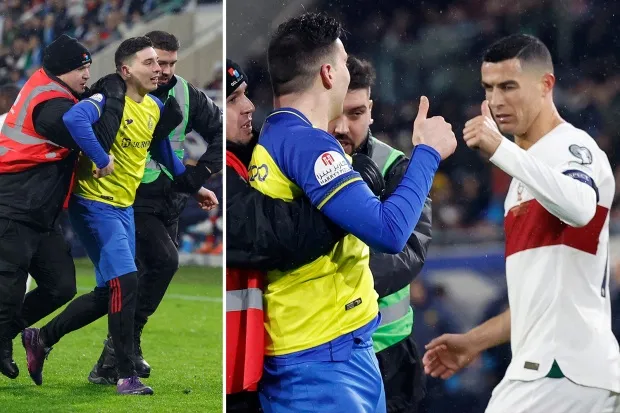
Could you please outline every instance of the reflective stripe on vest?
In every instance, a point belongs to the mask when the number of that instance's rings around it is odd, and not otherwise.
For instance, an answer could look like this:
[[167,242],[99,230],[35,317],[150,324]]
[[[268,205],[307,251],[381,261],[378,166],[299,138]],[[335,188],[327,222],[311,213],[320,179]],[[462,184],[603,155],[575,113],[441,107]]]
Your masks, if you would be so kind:
[[[63,159],[71,151],[41,136],[35,131],[31,118],[27,118],[32,110],[31,105],[33,100],[43,93],[58,92],[60,96],[56,94],[50,98],[65,97],[77,102],[76,98],[65,88],[48,77],[43,70],[39,69],[28,81],[16,99],[0,130],[0,163],[4,172],[18,172],[33,166],[41,162],[48,162]],[[35,83],[47,82],[28,90],[30,82]],[[25,89],[27,93],[24,102],[19,102]],[[14,114],[17,105],[19,111]]]
[[373,347],[375,352],[379,352],[401,341],[409,336],[412,332],[414,317],[414,312],[410,304],[410,286],[408,285],[402,289],[378,300],[381,317],[381,322],[379,327],[373,335]]
[[260,271],[245,269],[226,268],[226,363],[226,394],[238,393],[245,390],[254,390],[262,375],[265,343],[264,313],[262,309],[262,287],[264,280],[264,274]]
[[376,163],[384,177],[387,172],[396,159],[401,156],[404,156],[404,153],[394,148],[371,136],[372,142],[373,153],[371,159]]
[[61,146],[49,140],[28,135],[22,132],[22,127],[27,114],[30,103],[36,96],[42,93],[52,91],[57,91],[63,93],[67,93],[66,89],[59,85],[53,82],[48,84],[36,87],[30,93],[22,104],[15,121],[15,127],[10,127],[6,120],[0,131],[1,133],[11,140],[24,145],[36,145],[45,143],[59,147]]
[[[413,326],[414,312],[410,304],[410,286],[408,285],[397,292],[378,299],[381,321],[380,325],[373,335],[373,348],[376,353],[403,340],[411,334]],[[404,156],[403,152],[399,151],[371,136],[373,152],[371,158],[377,165],[381,171],[384,177],[389,169],[400,156]]]
[[258,288],[247,288],[249,289],[226,291],[226,312],[245,311],[252,309],[263,310],[263,292]]
[[[181,108],[183,116],[183,121],[173,130],[169,136],[172,148],[178,158],[183,162],[184,154],[184,149],[185,133],[189,119],[189,88],[186,80],[179,76],[174,75],[177,81],[174,87],[169,91],[168,96],[175,97]],[[141,183],[150,183],[156,180],[162,171],[171,179],[173,178],[172,174],[162,165],[151,158],[150,152],[147,153],[147,162],[143,178]]]
[[[379,299],[379,307],[381,315],[382,316],[380,326],[386,325],[398,320],[403,317],[406,316],[410,308],[410,303],[409,286],[408,286],[397,292],[382,299]],[[387,303],[392,299],[399,300],[389,304]]]

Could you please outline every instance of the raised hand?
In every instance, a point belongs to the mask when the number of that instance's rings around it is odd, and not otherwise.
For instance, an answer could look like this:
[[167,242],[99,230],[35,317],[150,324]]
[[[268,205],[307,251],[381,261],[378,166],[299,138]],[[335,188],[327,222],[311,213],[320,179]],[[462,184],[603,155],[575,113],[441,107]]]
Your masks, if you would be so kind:
[[481,106],[481,115],[469,120],[465,125],[463,132],[463,138],[468,147],[479,150],[489,158],[493,155],[503,140],[503,136],[500,132],[493,118],[487,101],[485,100]]
[[452,126],[441,116],[435,116],[428,119],[429,101],[425,96],[421,96],[418,113],[414,121],[412,139],[413,146],[423,144],[429,146],[436,150],[440,155],[442,160],[446,159],[455,151],[457,143],[455,136],[452,130]]

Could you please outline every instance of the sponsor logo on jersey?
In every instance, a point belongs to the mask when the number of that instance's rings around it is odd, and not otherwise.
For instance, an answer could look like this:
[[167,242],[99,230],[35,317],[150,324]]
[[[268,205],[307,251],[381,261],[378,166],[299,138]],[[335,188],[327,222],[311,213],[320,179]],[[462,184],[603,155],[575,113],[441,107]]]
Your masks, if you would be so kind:
[[123,137],[121,143],[121,147],[124,148],[145,148],[149,146],[150,142],[146,141],[138,142],[133,142],[130,138],[126,137]]
[[258,166],[254,165],[250,166],[248,170],[249,180],[252,181],[258,181],[263,182],[267,178],[269,170],[266,164],[263,164]]
[[345,311],[347,311],[358,306],[362,303],[362,298],[360,297],[350,302],[345,305]]
[[352,169],[350,165],[346,160],[343,155],[335,151],[329,151],[320,155],[315,161],[314,170],[315,176],[320,185],[323,186],[332,181],[338,177],[351,171]]

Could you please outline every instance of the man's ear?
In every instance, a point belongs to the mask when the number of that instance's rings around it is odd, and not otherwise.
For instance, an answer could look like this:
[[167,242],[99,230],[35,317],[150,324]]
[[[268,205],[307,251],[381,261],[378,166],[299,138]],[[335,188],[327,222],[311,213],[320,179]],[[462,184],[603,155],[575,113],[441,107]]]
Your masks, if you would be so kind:
[[545,96],[550,93],[551,93],[555,84],[556,80],[554,74],[550,73],[545,73],[542,78],[542,90],[543,96]]
[[374,122],[374,119],[372,117],[373,99],[369,99],[369,106],[368,108],[370,116],[370,124],[371,126]]
[[320,75],[322,83],[325,88],[329,90],[333,88],[333,83],[334,77],[333,68],[331,64],[325,64],[321,66],[320,71]]
[[127,79],[131,77],[132,76],[127,65],[122,65],[119,71],[118,71],[121,76],[123,79]]

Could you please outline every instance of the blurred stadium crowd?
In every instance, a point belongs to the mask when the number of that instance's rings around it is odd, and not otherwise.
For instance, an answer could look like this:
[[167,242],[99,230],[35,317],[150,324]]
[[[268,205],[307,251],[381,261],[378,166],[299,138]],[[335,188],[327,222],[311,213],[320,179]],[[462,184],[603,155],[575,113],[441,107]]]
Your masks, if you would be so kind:
[[0,4],[1,23],[0,78],[22,85],[32,73],[40,67],[43,49],[57,37],[64,33],[76,38],[85,44],[93,54],[113,41],[120,40],[122,28],[139,22],[161,2],[157,0],[37,0],[29,1],[7,0]]
[[[61,34],[65,33],[76,38],[90,49],[96,63],[96,52],[111,43],[123,38],[123,33],[133,25],[148,21],[164,12],[180,10],[189,0],[8,0],[0,2],[0,85],[15,84],[20,87],[41,66],[44,48]],[[201,210],[192,197],[180,219],[179,232],[179,247],[181,253],[190,253],[222,255],[222,212],[220,208],[207,214]],[[186,162],[196,161],[206,148],[202,138],[192,133],[186,139]],[[63,225],[67,236],[74,246],[73,251],[75,257],[86,256],[66,219]],[[216,98],[221,98],[221,82],[213,81],[203,87],[203,91],[221,107]],[[211,177],[206,186],[214,192],[222,200],[222,176],[221,172]],[[206,0],[198,3],[212,3],[217,1]],[[91,79],[91,84],[98,79]]]
[[[552,52],[557,80],[554,95],[560,113],[566,120],[588,132],[608,155],[618,181],[620,177],[620,104],[620,48],[614,16],[620,16],[620,3],[600,0],[445,0],[412,2],[360,0],[353,2],[318,0],[315,8],[340,19],[349,33],[344,41],[348,53],[372,61],[377,71],[377,81],[373,91],[373,135],[409,153],[412,126],[420,95],[429,96],[432,115],[441,115],[451,122],[459,140],[465,121],[479,114],[484,95],[480,82],[480,62],[485,48],[502,36],[517,32],[532,34],[544,41]],[[433,338],[445,333],[461,333],[503,311],[507,305],[503,252],[503,201],[511,179],[460,142],[456,154],[441,166],[433,185],[433,240],[423,274],[412,284],[411,301],[416,311],[414,332],[420,349]],[[427,377],[428,396],[421,411],[427,413],[483,413],[493,388],[503,376],[511,356],[509,344],[486,352],[467,369],[446,381]],[[265,56],[253,56],[243,65],[250,78],[250,97],[257,106],[254,126],[259,128],[272,103]],[[620,265],[615,266],[613,288],[614,331],[620,339]],[[620,229],[620,189],[619,184],[611,219],[612,234]]]

